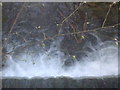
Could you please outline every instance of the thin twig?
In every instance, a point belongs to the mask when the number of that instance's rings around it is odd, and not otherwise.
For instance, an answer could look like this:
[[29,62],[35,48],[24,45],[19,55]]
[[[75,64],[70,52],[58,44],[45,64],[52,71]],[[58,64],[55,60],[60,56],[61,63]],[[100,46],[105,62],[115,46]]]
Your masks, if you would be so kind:
[[20,15],[24,8],[25,4],[26,3],[24,3],[21,8],[19,12],[18,12],[14,21],[13,24],[10,29],[9,34],[11,33],[14,27],[14,26],[16,23]]
[[109,9],[108,10],[105,18],[102,25],[103,28],[107,20],[109,14],[114,3],[113,3],[109,5]]
[[[70,25],[73,31],[76,32],[76,27],[67,20],[66,22]],[[65,18],[65,17],[61,10],[59,11],[58,11],[63,18]],[[76,41],[78,42],[78,40],[76,34],[73,35]]]
[[[12,25],[8,34],[8,39],[4,42],[8,42],[9,38],[10,40],[10,35],[13,30],[14,27],[18,19],[24,8],[26,4],[25,2],[24,2],[16,16],[16,17]],[[16,35],[18,35],[17,33]],[[19,36],[20,36],[20,35],[19,34]],[[23,39],[24,39],[24,38],[23,37]]]
[[81,4],[81,2],[78,7],[69,15],[61,22],[59,32],[58,33],[62,32],[61,31],[62,26],[64,22],[68,20],[71,16],[75,14],[76,11],[80,8]]

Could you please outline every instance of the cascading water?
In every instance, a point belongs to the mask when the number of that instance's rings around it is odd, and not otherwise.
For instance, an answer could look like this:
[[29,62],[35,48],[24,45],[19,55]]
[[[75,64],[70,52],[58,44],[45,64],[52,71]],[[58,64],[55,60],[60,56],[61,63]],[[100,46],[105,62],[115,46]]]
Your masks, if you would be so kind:
[[[65,68],[64,63],[67,58],[67,56],[61,51],[60,44],[62,42],[57,40],[52,43],[49,50],[46,52],[39,53],[39,55],[35,56],[32,55],[32,52],[31,54],[23,53],[17,60],[13,58],[11,57],[13,56],[8,55],[8,59],[6,63],[6,67],[4,68],[3,69],[3,77],[25,77],[29,78],[38,77],[70,77],[74,78],[88,76],[93,76],[97,77],[106,76],[118,75],[118,49],[116,45],[115,45],[113,41],[108,41],[104,42],[98,41],[98,45],[94,46],[90,45],[92,44],[87,44],[86,46],[92,49],[92,52],[85,51],[87,55],[82,58],[82,60],[78,60],[78,62],[75,58],[75,63],[72,65],[68,67],[66,65],[67,69]],[[56,47],[53,46],[56,45]]]
[[119,79],[118,75],[120,75],[118,72],[118,38],[116,37],[118,32],[118,25],[120,25],[118,21],[118,2],[113,3],[109,3],[85,2],[60,2],[52,3],[54,2],[49,3],[45,2],[36,3],[26,2],[20,3],[16,2],[14,3],[3,3],[2,8],[2,58],[3,56],[2,63],[2,71],[0,70],[0,75],[2,72],[2,84],[3,88],[55,88],[88,88],[99,88],[118,87]]

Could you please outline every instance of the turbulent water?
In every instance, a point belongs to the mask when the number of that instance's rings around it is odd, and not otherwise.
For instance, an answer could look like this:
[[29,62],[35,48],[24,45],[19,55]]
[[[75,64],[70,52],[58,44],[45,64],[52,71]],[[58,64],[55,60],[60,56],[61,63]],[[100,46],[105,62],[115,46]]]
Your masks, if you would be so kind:
[[[69,77],[74,77],[72,78],[78,77],[89,76],[93,76],[98,77],[103,76],[118,75],[118,50],[117,46],[115,46],[114,42],[109,41],[103,42],[99,41],[98,45],[94,46],[93,46],[90,44],[85,45],[92,49],[92,52],[85,51],[87,55],[82,58],[82,60],[79,60],[73,59],[76,60],[74,64],[66,68],[64,65],[64,63],[67,58],[63,51],[62,53],[60,49],[60,43],[62,42],[56,41],[52,43],[52,44],[47,52],[40,52],[39,54],[40,55],[34,56],[31,54],[23,53],[17,60],[13,58],[11,57],[13,56],[8,56],[8,59],[6,63],[6,67],[4,68],[3,69],[2,73],[3,77],[25,77],[29,78],[38,77],[63,77],[61,76]],[[54,47],[54,45],[57,45],[57,47]]]

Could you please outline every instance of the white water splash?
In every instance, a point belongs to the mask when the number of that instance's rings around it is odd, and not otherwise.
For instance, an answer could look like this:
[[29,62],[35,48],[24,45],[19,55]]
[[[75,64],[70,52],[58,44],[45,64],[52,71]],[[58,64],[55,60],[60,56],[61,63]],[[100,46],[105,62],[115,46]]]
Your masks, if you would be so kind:
[[[64,62],[66,58],[63,52],[60,51],[60,47],[56,47],[56,48],[51,45],[51,47],[49,51],[45,53],[41,53],[37,56],[33,57],[34,56],[25,53],[19,57],[22,57],[17,60],[13,59],[11,56],[7,56],[9,57],[6,64],[7,66],[7,67],[3,69],[3,77],[26,77],[30,78],[35,77],[59,77],[63,76],[72,77],[92,76],[96,76],[100,77],[101,76],[114,75],[118,75],[118,48],[114,45],[111,44],[111,42],[105,42],[103,43],[99,43],[98,47],[97,45],[97,50],[93,47],[90,44],[89,47],[94,51],[92,52],[88,52],[87,56],[83,58],[84,59],[80,61],[82,62],[75,61],[77,62],[72,66],[66,69],[63,66]],[[57,43],[56,41],[55,43]]]

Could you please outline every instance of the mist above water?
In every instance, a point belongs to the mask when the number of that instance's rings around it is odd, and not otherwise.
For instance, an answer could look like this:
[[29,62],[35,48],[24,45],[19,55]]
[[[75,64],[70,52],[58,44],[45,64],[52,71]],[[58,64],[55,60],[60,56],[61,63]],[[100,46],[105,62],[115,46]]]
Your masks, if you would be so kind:
[[[94,48],[91,44],[87,44],[88,47],[92,49],[92,52],[90,52],[86,51],[87,56],[85,56],[80,60],[74,59],[75,61],[76,62],[72,65],[68,67],[69,66],[64,66],[65,60],[69,58],[63,53],[65,52],[61,52],[60,43],[59,41],[54,41],[47,52],[40,52],[38,55],[34,56],[32,54],[22,53],[24,54],[20,55],[20,58],[16,59],[12,58],[12,56],[8,55],[8,59],[6,63],[6,67],[2,70],[3,77],[25,77],[29,78],[38,77],[61,77],[63,76],[77,78],[75,77],[93,76],[97,77],[114,75],[118,75],[118,49],[111,41],[101,42],[99,40],[98,46],[97,44]],[[57,45],[57,47],[54,47],[54,45]]]

